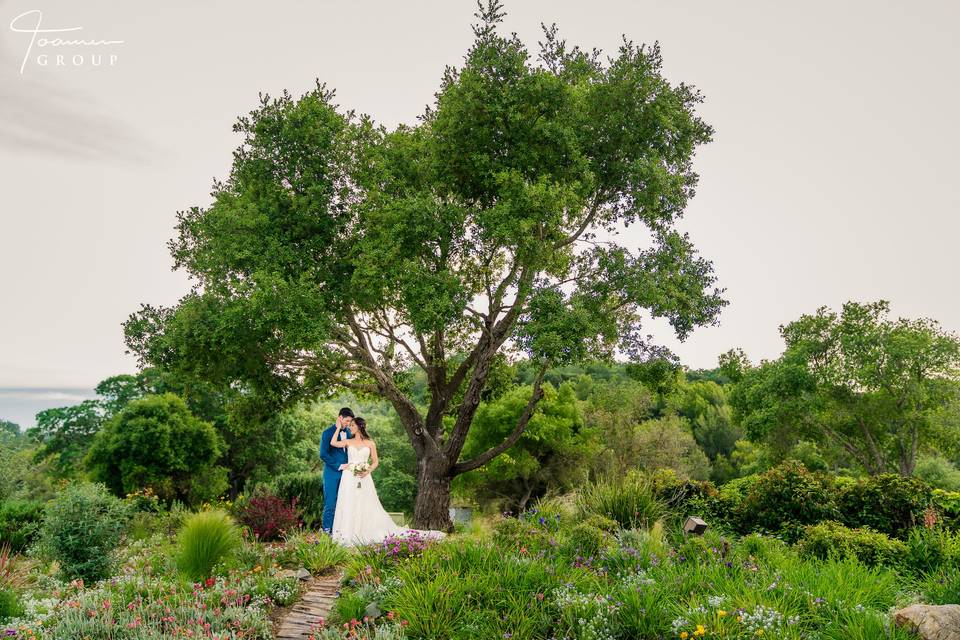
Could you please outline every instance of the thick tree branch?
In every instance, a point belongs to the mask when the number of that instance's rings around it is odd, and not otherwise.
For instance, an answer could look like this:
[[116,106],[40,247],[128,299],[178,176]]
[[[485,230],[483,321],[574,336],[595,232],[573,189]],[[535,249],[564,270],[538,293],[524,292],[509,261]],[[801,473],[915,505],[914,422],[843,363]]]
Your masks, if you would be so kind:
[[345,315],[354,337],[353,354],[361,360],[363,365],[370,370],[375,380],[380,393],[389,400],[397,412],[415,448],[424,449],[423,445],[432,450],[434,454],[442,455],[442,451],[436,441],[424,427],[423,419],[413,402],[403,394],[397,386],[392,376],[378,365],[371,349],[368,338],[357,321],[352,310],[348,306]]
[[578,228],[572,233],[565,238],[554,245],[554,249],[561,249],[577,241],[580,237],[589,227],[595,219],[601,205],[603,192],[599,190],[595,196],[594,201],[590,209]]
[[509,336],[512,328],[518,319],[526,301],[530,294],[534,271],[531,267],[525,267],[520,277],[515,300],[507,314],[492,328],[489,339],[480,338],[475,364],[454,425],[444,447],[449,459],[457,459],[463,447],[474,416],[481,399],[481,394],[488,377],[490,366],[495,355]]
[[478,468],[482,466],[511,447],[517,442],[527,426],[544,394],[542,387],[542,382],[547,369],[547,364],[543,363],[535,379],[531,396],[520,417],[514,430],[504,441],[472,459],[467,461],[459,462],[452,467],[451,475],[456,476]]

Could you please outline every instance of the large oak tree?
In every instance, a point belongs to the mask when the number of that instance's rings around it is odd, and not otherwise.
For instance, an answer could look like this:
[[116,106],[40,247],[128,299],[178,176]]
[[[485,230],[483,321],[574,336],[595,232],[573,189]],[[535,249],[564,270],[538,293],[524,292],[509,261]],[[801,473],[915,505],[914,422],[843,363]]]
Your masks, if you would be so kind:
[[[724,302],[714,284],[712,267],[674,227],[696,187],[693,154],[713,133],[694,111],[702,96],[690,86],[670,83],[662,76],[660,49],[625,41],[613,57],[569,47],[548,27],[535,59],[517,38],[496,31],[503,14],[498,1],[489,1],[478,13],[474,42],[460,68],[446,68],[438,92],[417,123],[387,130],[367,117],[339,110],[324,85],[302,96],[262,97],[260,106],[234,126],[244,136],[227,179],[213,186],[212,204],[179,213],[178,235],[169,243],[176,267],[187,269],[197,286],[172,309],[145,305],[126,322],[127,343],[146,362],[226,384],[278,405],[339,388],[382,396],[396,409],[418,457],[418,492],[413,521],[417,527],[447,528],[451,479],[481,467],[516,443],[543,396],[542,377],[549,366],[591,357],[644,357],[651,349],[640,323],[644,314],[668,319],[681,339],[696,326],[713,322]],[[530,358],[537,371],[526,405],[507,438],[466,460],[460,456],[493,368],[506,352]],[[423,369],[430,394],[426,405],[414,403],[408,389],[411,367]],[[633,250],[617,242],[616,230],[639,224],[650,241]]]

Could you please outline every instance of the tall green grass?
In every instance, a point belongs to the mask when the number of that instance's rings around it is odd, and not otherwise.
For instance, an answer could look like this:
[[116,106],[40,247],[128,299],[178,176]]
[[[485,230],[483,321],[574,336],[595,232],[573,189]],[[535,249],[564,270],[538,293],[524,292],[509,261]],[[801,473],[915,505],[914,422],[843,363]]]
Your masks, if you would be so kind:
[[219,510],[211,510],[196,513],[186,518],[177,537],[178,554],[176,563],[179,571],[191,580],[198,581],[211,576],[214,566],[231,553],[240,545],[240,538],[237,526],[229,515]]
[[593,514],[601,515],[614,520],[623,528],[649,527],[666,515],[665,506],[655,497],[651,483],[643,477],[631,476],[625,478],[596,482],[583,487],[577,496],[575,505],[580,518],[586,518]]
[[288,548],[292,548],[296,559],[309,571],[315,575],[326,573],[347,561],[351,555],[348,549],[338,544],[325,534],[309,533],[297,533],[287,538],[286,543]]

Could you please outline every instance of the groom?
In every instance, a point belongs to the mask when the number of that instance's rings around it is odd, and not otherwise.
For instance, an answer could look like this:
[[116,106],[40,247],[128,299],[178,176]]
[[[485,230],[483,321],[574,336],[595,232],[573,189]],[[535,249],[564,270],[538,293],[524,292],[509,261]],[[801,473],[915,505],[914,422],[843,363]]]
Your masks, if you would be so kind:
[[339,439],[344,440],[353,436],[349,429],[355,416],[350,408],[345,407],[340,410],[335,424],[326,429],[321,436],[319,454],[324,463],[323,479],[324,499],[324,506],[322,516],[322,528],[328,534],[332,533],[332,529],[336,508],[338,493],[342,475],[341,466],[347,463],[348,453],[346,448],[331,447],[331,441],[337,426],[343,426]]

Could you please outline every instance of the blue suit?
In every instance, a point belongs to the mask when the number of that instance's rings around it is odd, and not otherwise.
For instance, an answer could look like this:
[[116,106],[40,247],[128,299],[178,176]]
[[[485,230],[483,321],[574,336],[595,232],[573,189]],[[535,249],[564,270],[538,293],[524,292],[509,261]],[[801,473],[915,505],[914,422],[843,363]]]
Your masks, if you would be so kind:
[[[348,457],[346,448],[331,447],[331,441],[336,428],[335,424],[323,431],[320,441],[319,454],[324,463],[323,477],[324,499],[324,506],[322,516],[322,528],[328,532],[332,529],[334,518],[339,488],[343,472],[339,470],[340,465],[347,463]],[[352,435],[347,429],[343,429],[341,438],[348,438]]]

